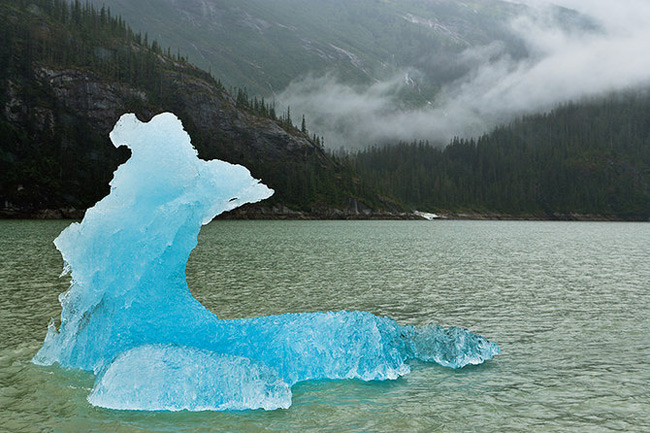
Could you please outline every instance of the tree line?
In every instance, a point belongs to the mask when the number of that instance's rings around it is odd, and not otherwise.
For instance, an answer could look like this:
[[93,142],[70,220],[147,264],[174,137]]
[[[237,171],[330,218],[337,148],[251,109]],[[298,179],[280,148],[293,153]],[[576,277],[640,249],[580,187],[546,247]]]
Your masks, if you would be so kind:
[[552,217],[561,214],[578,213],[647,220],[650,216],[650,92],[640,91],[562,105],[548,113],[525,116],[476,139],[455,138],[444,148],[432,146],[425,142],[400,143],[390,146],[377,146],[346,156],[348,161],[363,180],[370,183],[383,193],[397,198],[412,208],[437,212],[446,211],[494,212]]
[[[276,194],[265,203],[288,205],[300,210],[344,205],[350,196],[355,197],[358,189],[347,166],[338,163],[320,148],[321,139],[308,136],[304,119],[300,128],[295,126],[289,110],[277,116],[274,106],[240,91],[232,98],[220,82],[208,73],[190,65],[183,56],[162,48],[158,42],[132,30],[121,17],[112,15],[108,8],[98,9],[86,2],[58,0],[0,0],[0,106],[5,108],[0,114],[0,208],[40,209],[73,207],[82,209],[92,205],[108,192],[108,183],[116,167],[128,157],[128,151],[112,147],[105,132],[99,131],[85,118],[63,104],[48,86],[34,75],[39,66],[73,70],[87,73],[108,83],[119,83],[146,94],[145,100],[128,101],[123,111],[173,111],[180,115],[193,108],[182,104],[182,86],[169,87],[170,80],[198,79],[208,83],[227,107],[232,105],[255,116],[271,119],[290,134],[312,141],[316,146],[301,157],[284,153],[281,142],[275,160],[261,158],[236,140],[213,136],[201,130],[201,125],[191,125],[193,141],[203,158],[218,158],[247,166],[254,175],[276,190]],[[52,112],[52,120],[43,114]],[[372,196],[363,200],[372,203]]]
[[[35,64],[85,71],[145,92],[149,105],[176,111],[179,96],[164,86],[170,72],[179,71],[210,83],[240,110],[272,120],[291,134],[312,140],[318,150],[302,157],[266,160],[235,143],[217,140],[216,146],[208,147],[215,137],[203,137],[199,127],[192,140],[205,157],[223,159],[248,166],[254,174],[277,191],[267,203],[285,204],[299,210],[345,206],[353,197],[376,209],[395,199],[406,207],[426,211],[461,211],[535,215],[545,217],[575,212],[633,219],[650,218],[650,96],[648,92],[630,92],[592,100],[566,104],[548,113],[523,117],[476,139],[454,138],[445,148],[433,146],[424,141],[372,147],[358,153],[326,154],[321,137],[310,135],[303,117],[300,127],[295,126],[289,109],[278,115],[275,105],[239,89],[230,97],[219,80],[187,63],[185,57],[130,29],[123,19],[104,8],[98,9],[88,3],[59,0],[0,0],[0,104],[4,109],[0,116],[0,207],[9,203],[27,208],[88,207],[108,192],[108,183],[115,168],[128,157],[124,150],[114,150],[107,137],[59,102],[51,90],[34,78]],[[54,114],[54,124],[47,128],[40,113],[48,110]],[[125,110],[137,111],[142,102],[134,101]],[[12,106],[17,97],[25,106]],[[24,117],[17,124],[12,115]]]

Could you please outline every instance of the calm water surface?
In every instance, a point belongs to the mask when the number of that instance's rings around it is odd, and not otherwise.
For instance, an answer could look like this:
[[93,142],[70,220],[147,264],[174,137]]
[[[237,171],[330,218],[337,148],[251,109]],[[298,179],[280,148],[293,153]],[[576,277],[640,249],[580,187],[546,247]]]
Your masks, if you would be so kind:
[[310,431],[337,432],[502,432],[507,431],[650,432],[650,223],[448,222],[217,221],[205,226],[187,267],[188,281],[195,296],[222,319],[294,312],[337,310],[365,310],[411,324],[437,323],[466,327],[499,343],[503,354],[483,365],[455,371],[423,363],[413,363],[411,374],[392,382],[316,381],[293,386],[293,405],[289,410],[218,413],[156,413],[111,411],[92,407],[85,401],[95,379],[90,373],[34,366],[29,360],[41,346],[49,319],[61,315],[57,295],[68,287],[68,279],[58,279],[63,263],[51,242],[69,222],[51,221],[0,221],[0,432],[295,432]]

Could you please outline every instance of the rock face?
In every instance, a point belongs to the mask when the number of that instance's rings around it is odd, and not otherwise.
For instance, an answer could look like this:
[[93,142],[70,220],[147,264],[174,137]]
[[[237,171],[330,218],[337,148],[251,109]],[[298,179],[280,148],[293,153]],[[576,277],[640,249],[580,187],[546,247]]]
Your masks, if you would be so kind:
[[0,78],[0,217],[48,217],[74,215],[92,205],[108,193],[108,184],[115,169],[128,158],[128,149],[114,149],[108,138],[109,131],[123,113],[135,113],[143,122],[162,112],[172,112],[179,117],[202,159],[219,159],[248,167],[255,178],[261,179],[277,192],[265,205],[305,213],[322,213],[320,209],[340,209],[344,215],[363,215],[395,207],[389,200],[381,199],[355,176],[352,169],[323,151],[321,144],[293,125],[288,114],[277,118],[274,106],[249,99],[245,92],[239,92],[236,99],[214,77],[187,62],[183,57],[165,53],[155,41],[150,43],[127,27],[124,22],[86,4],[34,0],[32,5],[0,0]]
[[40,67],[35,70],[35,75],[41,86],[50,89],[57,101],[75,113],[85,118],[101,133],[108,133],[114,124],[116,119],[122,114],[123,107],[127,106],[129,101],[136,101],[144,105],[148,102],[145,92],[129,87],[123,84],[107,82],[90,73],[74,69],[54,69],[47,67]]
[[180,97],[180,104],[183,115],[183,120],[190,123],[189,127],[194,128],[199,132],[215,137],[233,145],[242,146],[257,157],[269,160],[282,160],[288,157],[301,159],[316,154],[322,155],[323,161],[327,159],[321,149],[313,143],[304,135],[295,131],[289,133],[276,122],[270,119],[259,117],[236,108],[234,99],[224,92],[218,91],[204,81],[194,78],[185,77],[181,74],[174,74],[169,77],[169,85],[172,91]]
[[[301,134],[290,134],[273,120],[259,117],[236,108],[234,99],[208,82],[181,71],[168,73],[163,84],[175,98],[174,104],[150,102],[144,91],[117,82],[109,82],[91,73],[73,69],[55,69],[48,67],[38,67],[35,74],[41,85],[51,90],[57,102],[84,119],[102,135],[107,135],[117,119],[130,108],[146,120],[162,111],[175,110],[190,129],[198,130],[200,137],[212,137],[212,144],[204,138],[194,145],[208,152],[219,141],[245,148],[250,152],[266,159],[279,160],[298,157],[303,158],[319,152],[327,160],[321,149]],[[40,124],[52,124],[54,116],[50,111],[44,111]],[[12,104],[23,107],[23,102],[14,99]]]
[[[87,70],[34,64],[30,80],[19,77],[0,81],[0,121],[3,125],[0,149],[0,165],[8,178],[0,179],[0,217],[47,217],[78,215],[78,210],[90,206],[106,192],[110,175],[126,156],[124,151],[116,151],[108,141],[108,132],[123,112],[134,112],[144,121],[161,112],[172,111],[177,114],[193,137],[194,144],[205,159],[218,158],[252,167],[258,177],[269,176],[264,170],[271,165],[280,167],[287,163],[300,164],[315,160],[333,172],[336,165],[323,150],[295,128],[288,128],[271,119],[260,117],[236,107],[235,100],[212,81],[198,77],[193,66],[178,64],[166,69],[160,84],[166,97],[152,100],[146,91],[131,85],[110,80]],[[76,177],[81,170],[88,172],[81,179]]]

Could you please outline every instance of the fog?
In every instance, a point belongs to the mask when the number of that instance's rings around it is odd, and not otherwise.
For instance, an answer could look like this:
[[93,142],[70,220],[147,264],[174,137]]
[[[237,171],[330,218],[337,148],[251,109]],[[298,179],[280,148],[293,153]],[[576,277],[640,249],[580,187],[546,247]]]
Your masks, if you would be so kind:
[[325,137],[325,146],[332,148],[344,147],[351,149],[379,143],[418,140],[445,144],[454,136],[475,136],[488,131],[499,123],[506,122],[522,114],[549,110],[563,102],[650,85],[650,2],[643,0],[557,0],[556,4],[576,10],[596,24],[587,30],[560,24],[549,11],[547,2],[540,0],[518,1],[530,6],[529,11],[508,23],[512,32],[522,40],[530,56],[516,61],[505,52],[503,43],[496,41],[486,46],[474,47],[460,54],[455,62],[469,66],[469,72],[454,82],[446,84],[428,107],[413,109],[399,109],[398,94],[407,83],[406,76],[418,76],[418,71],[405,69],[391,79],[366,86],[353,86],[343,83],[334,75],[304,77],[291,83],[278,97],[278,101],[291,106],[292,113],[305,114],[309,130]]

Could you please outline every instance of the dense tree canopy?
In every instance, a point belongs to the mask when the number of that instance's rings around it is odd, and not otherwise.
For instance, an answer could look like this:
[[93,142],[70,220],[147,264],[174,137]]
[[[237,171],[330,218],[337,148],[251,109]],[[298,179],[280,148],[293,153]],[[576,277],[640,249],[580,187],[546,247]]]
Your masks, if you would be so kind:
[[546,217],[556,214],[582,213],[627,218],[647,219],[650,215],[650,94],[645,91],[612,96],[602,99],[566,104],[546,114],[528,116],[501,127],[477,139],[455,139],[445,148],[433,147],[424,142],[403,143],[393,146],[371,148],[349,157],[351,162],[364,180],[415,208],[436,211],[444,210],[536,215]]
[[[106,194],[113,169],[128,156],[126,152],[114,149],[107,136],[77,110],[65,105],[43,78],[35,76],[46,68],[69,69],[114,86],[122,86],[144,96],[123,100],[119,110],[152,113],[167,109],[182,114],[192,109],[169,83],[192,79],[218,91],[219,97],[240,123],[246,118],[244,135],[214,136],[199,124],[186,124],[202,157],[217,158],[243,164],[277,192],[269,202],[305,211],[363,204],[371,208],[394,207],[393,199],[416,210],[488,212],[549,217],[578,213],[628,219],[650,218],[650,94],[646,90],[564,105],[549,113],[524,117],[477,139],[455,139],[445,148],[431,146],[426,142],[400,143],[393,146],[376,147],[342,157],[329,155],[322,148],[322,137],[309,137],[304,117],[298,129],[292,122],[290,109],[278,115],[274,104],[250,95],[243,89],[236,89],[230,97],[219,81],[147,36],[132,31],[122,18],[112,15],[108,8],[95,8],[91,4],[61,0],[0,0],[0,163],[0,208],[15,207],[31,210],[68,207],[86,208]],[[241,145],[243,139],[253,142],[264,134],[254,132],[266,119],[292,136],[311,143],[308,152],[290,154],[286,143],[279,143],[274,157]]]
[[[0,208],[18,208],[26,211],[50,208],[76,207],[82,209],[91,205],[108,192],[108,183],[114,170],[128,156],[124,150],[116,150],[108,140],[107,130],[99,131],[96,124],[84,115],[94,107],[83,110],[66,105],[42,76],[45,67],[58,71],[74,71],[71,75],[81,75],[81,81],[115,88],[122,86],[135,96],[121,102],[120,111],[153,114],[160,111],[172,111],[184,118],[184,123],[202,157],[222,159],[249,167],[254,175],[276,190],[276,194],[266,203],[287,205],[300,210],[343,206],[360,191],[348,169],[323,152],[319,139],[310,142],[305,125],[302,132],[294,125],[289,112],[276,116],[275,104],[249,97],[245,90],[237,89],[235,97],[230,96],[219,82],[208,73],[192,66],[179,54],[164,49],[154,40],[131,30],[121,17],[113,16],[107,8],[98,9],[88,3],[59,0],[0,0],[0,105],[5,109],[0,114]],[[214,130],[190,121],[192,106],[182,86],[183,80],[197,82],[201,90],[219,97],[221,106],[209,109],[226,111],[240,123],[249,125],[248,137],[214,136]],[[302,152],[291,152],[285,138],[278,133],[274,136],[275,156],[259,156],[254,143],[242,144],[274,126],[259,129],[267,118],[291,136],[301,138],[304,148]],[[362,199],[368,203],[377,201],[369,195]],[[66,91],[65,83],[56,90]]]

